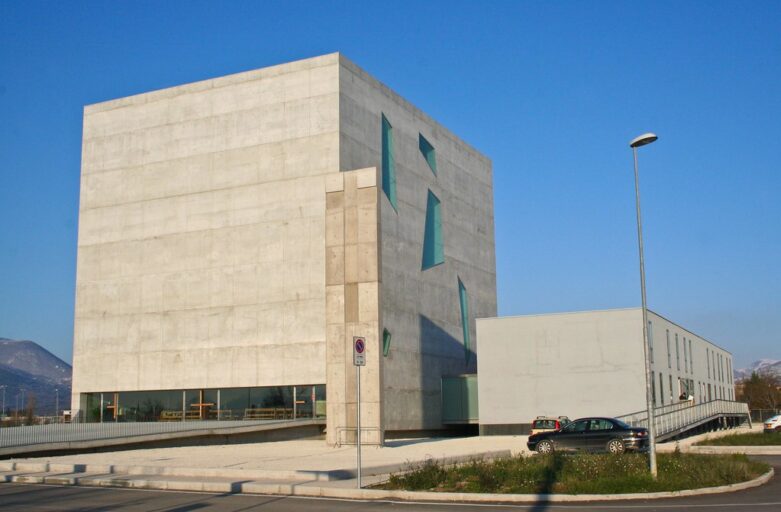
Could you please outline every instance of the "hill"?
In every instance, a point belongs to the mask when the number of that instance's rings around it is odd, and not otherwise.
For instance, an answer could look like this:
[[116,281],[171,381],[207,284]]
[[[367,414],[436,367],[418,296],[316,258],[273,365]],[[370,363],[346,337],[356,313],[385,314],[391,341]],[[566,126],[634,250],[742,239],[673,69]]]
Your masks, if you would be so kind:
[[5,398],[6,414],[18,407],[22,408],[22,404],[29,404],[31,398],[35,397],[36,406],[35,410],[37,415],[53,415],[58,389],[60,410],[70,408],[70,398],[72,375],[72,367],[33,341],[0,338],[0,387],[5,386]]
[[737,381],[750,377],[753,372],[774,374],[780,378],[781,378],[781,360],[761,359],[751,364],[748,368],[740,369],[736,369],[734,372],[734,379]]

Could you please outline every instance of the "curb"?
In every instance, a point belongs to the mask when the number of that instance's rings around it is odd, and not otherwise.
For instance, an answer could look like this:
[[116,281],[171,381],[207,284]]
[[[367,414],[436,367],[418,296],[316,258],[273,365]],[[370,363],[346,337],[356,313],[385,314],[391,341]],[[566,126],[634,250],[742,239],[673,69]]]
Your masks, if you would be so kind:
[[781,446],[721,446],[698,445],[688,447],[685,451],[696,454],[734,454],[757,455],[781,455]]
[[757,455],[781,455],[781,446],[775,445],[739,446],[741,445],[732,446],[680,444],[672,443],[668,445],[659,445],[665,447],[661,449],[657,449],[657,453],[672,453],[677,449],[682,453],[705,454],[734,454]]
[[[743,490],[763,485],[773,478],[775,471],[771,468],[768,472],[750,481],[722,486],[688,490],[650,493],[617,494],[601,495],[534,494],[448,493],[417,491],[393,491],[362,489],[343,489],[310,487],[282,486],[249,483],[242,486],[244,493],[269,494],[284,494],[294,496],[323,497],[349,499],[448,502],[477,503],[524,503],[547,502],[577,502],[655,499],[725,493]],[[286,493],[284,488],[288,488]]]
[[303,484],[283,484],[240,482],[212,482],[134,479],[129,475],[125,478],[119,477],[91,476],[78,477],[70,476],[20,475],[4,477],[5,482],[70,485],[158,490],[254,494],[348,499],[357,500],[376,500],[477,503],[528,503],[551,502],[575,502],[655,499],[694,496],[733,492],[760,486],[768,482],[775,475],[772,467],[768,472],[750,481],[722,486],[688,490],[649,493],[573,495],[561,494],[540,494],[446,493],[423,491],[408,491],[319,487]]

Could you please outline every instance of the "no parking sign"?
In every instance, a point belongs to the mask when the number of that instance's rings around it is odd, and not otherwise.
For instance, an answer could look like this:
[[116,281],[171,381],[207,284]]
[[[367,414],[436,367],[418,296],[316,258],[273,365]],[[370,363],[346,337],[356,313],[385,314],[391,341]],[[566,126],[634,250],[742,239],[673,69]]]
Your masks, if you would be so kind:
[[365,366],[365,353],[366,345],[365,338],[361,337],[353,337],[354,345],[354,353],[353,351],[354,358],[353,362],[355,366]]

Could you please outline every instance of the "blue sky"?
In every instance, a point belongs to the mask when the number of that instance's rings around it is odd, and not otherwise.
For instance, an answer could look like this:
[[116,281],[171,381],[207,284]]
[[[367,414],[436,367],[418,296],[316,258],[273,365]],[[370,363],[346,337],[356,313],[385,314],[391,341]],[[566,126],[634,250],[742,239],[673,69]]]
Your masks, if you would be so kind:
[[658,133],[660,141],[641,150],[640,159],[649,307],[735,353],[736,368],[762,357],[781,359],[781,142],[781,3],[777,1],[729,2],[252,2],[0,2],[0,336],[37,341],[67,361],[71,359],[82,117],[82,105],[313,56],[338,50],[493,159],[499,311],[502,315],[638,306],[640,301],[630,139],[646,130]]

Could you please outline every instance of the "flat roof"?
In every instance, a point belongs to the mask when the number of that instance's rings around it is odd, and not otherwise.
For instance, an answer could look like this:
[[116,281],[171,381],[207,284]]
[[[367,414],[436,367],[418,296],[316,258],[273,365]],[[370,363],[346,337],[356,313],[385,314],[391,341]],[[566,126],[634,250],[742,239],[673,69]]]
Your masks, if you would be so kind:
[[[629,307],[625,308],[615,308],[596,310],[584,310],[546,313],[540,313],[521,315],[512,315],[492,317],[478,318],[475,321],[488,320],[498,320],[514,318],[525,318],[544,317],[559,316],[579,314],[594,314],[627,311],[641,310],[641,307]],[[657,316],[674,325],[684,331],[705,341],[715,347],[731,355],[732,353],[709,339],[694,332],[686,328],[649,308],[648,312]]]

